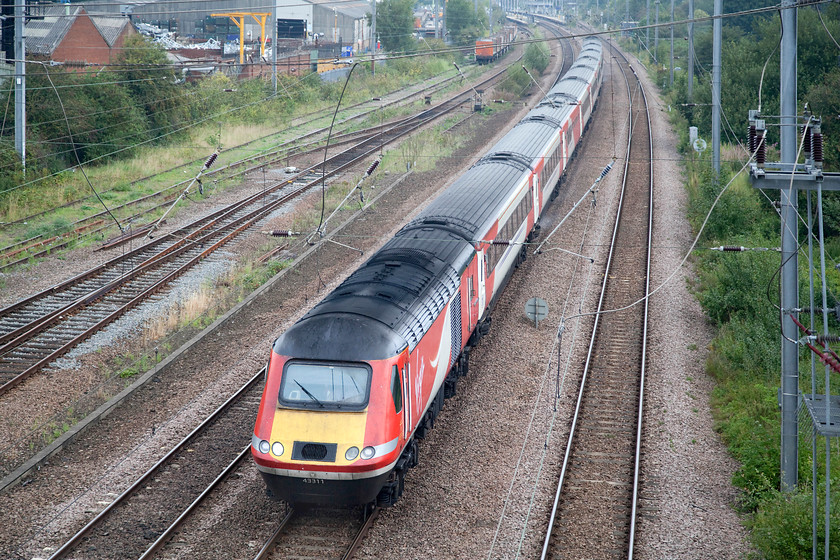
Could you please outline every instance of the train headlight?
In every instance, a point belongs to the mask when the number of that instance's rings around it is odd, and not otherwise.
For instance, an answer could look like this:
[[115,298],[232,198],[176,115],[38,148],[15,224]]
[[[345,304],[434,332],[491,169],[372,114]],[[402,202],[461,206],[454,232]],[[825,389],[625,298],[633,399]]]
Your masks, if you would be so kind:
[[265,440],[261,440],[259,443],[259,451],[264,454],[268,454],[270,450],[270,446],[269,442]]
[[366,446],[361,452],[361,458],[364,459],[368,459],[372,458],[375,454],[375,449],[371,446]]
[[355,460],[359,455],[359,450],[357,447],[353,446],[348,449],[347,450],[345,454],[345,459],[349,461]]
[[271,449],[272,453],[276,456],[281,456],[284,452],[284,446],[279,442],[274,442],[271,447]]

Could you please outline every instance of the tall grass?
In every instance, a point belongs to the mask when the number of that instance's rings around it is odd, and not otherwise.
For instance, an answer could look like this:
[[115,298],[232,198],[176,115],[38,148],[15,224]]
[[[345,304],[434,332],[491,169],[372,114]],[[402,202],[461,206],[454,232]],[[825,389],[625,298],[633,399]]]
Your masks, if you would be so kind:
[[[260,79],[237,83],[219,75],[194,85],[186,83],[182,88],[195,90],[196,95],[187,97],[200,100],[200,117],[218,115],[210,121],[189,128],[167,143],[149,144],[136,147],[128,157],[116,157],[84,165],[91,184],[110,206],[136,199],[194,174],[208,155],[218,146],[223,146],[225,159],[234,160],[279,142],[283,138],[292,139],[300,133],[293,130],[283,133],[298,115],[321,110],[326,125],[344,84],[322,83],[315,74],[302,78],[281,77],[277,98],[273,94],[270,83]],[[81,200],[65,218],[71,223],[103,209],[83,175],[75,169],[44,179],[31,170],[27,178],[32,184],[0,193],[0,222],[11,222],[43,212],[49,213],[59,206],[77,200]],[[397,61],[382,69],[378,69],[375,77],[358,69],[352,75],[352,87],[348,87],[341,105],[347,106],[444,72],[454,72],[449,59],[428,57],[407,61]],[[0,246],[26,237],[28,227],[6,227],[0,234]],[[275,139],[237,151],[229,151],[233,147],[275,133],[282,133]],[[189,162],[196,162],[188,171],[171,169]],[[51,221],[50,215],[35,220]],[[73,95],[72,87],[66,95]]]

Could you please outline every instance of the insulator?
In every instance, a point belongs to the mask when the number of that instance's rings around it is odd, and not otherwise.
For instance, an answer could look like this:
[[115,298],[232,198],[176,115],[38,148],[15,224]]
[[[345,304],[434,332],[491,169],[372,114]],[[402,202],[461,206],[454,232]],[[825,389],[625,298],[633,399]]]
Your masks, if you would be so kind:
[[277,237],[292,237],[301,235],[301,232],[297,232],[289,230],[270,230],[262,232],[262,233]]
[[214,163],[218,156],[218,153],[214,153],[209,156],[204,165],[204,169],[207,169]]
[[819,343],[830,342],[840,342],[840,336],[836,335],[819,335],[815,338]]
[[710,249],[712,250],[726,252],[743,252],[749,250],[745,247],[741,246],[720,246],[718,247],[714,247]]
[[366,177],[371,175],[375,170],[378,166],[380,162],[381,161],[377,159],[371,164],[365,173]]
[[806,161],[811,159],[812,145],[812,132],[810,124],[806,124],[803,128],[803,151]]
[[823,159],[823,141],[821,133],[815,131],[812,135],[812,154],[813,160],[818,167],[822,167]]
[[495,245],[508,246],[512,243],[508,240],[493,240],[489,241],[490,246],[491,245]]
[[756,129],[754,124],[750,124],[748,132],[748,149],[750,154],[754,153],[755,149]]
[[[816,314],[818,315],[823,313],[823,308],[819,307],[812,308],[810,307],[805,307],[800,310],[803,313]],[[838,303],[833,307],[829,307],[825,309],[829,313],[833,313],[838,320],[840,320],[840,303]]]
[[761,137],[756,140],[758,144],[755,151],[756,157],[756,162],[759,167],[763,167],[766,161],[766,137]]

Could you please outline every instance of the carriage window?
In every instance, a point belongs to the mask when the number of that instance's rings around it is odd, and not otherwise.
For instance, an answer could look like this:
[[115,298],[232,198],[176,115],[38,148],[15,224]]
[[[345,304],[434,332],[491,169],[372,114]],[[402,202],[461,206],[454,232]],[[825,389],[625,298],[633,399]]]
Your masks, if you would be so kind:
[[392,374],[391,387],[393,400],[395,408],[395,412],[398,413],[402,410],[402,397],[401,384],[398,371],[398,367],[394,365],[392,370]]
[[278,399],[281,405],[299,408],[324,409],[338,409],[361,410],[367,405],[371,372],[369,366],[362,364],[288,362],[284,370]]

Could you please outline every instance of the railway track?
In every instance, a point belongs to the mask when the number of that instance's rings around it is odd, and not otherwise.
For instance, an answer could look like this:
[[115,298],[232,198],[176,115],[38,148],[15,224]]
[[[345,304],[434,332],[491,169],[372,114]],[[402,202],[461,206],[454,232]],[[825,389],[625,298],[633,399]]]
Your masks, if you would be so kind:
[[306,560],[338,559],[347,560],[351,558],[379,514],[379,508],[361,508],[321,509],[291,510],[253,560],[261,560],[274,558]]
[[645,374],[647,326],[647,302],[653,206],[652,140],[646,98],[640,82],[633,79],[634,71],[618,50],[613,50],[624,75],[631,103],[628,125],[631,132],[626,157],[619,214],[614,231],[595,322],[557,489],[542,552],[542,558],[632,558],[635,528]]
[[[323,180],[364,161],[384,146],[409,134],[454,110],[472,97],[470,89],[434,107],[386,127],[327,159],[326,163],[313,166],[258,193],[205,217],[54,287],[0,310],[0,394],[4,393],[165,287],[174,279],[284,204],[306,192]],[[483,88],[503,74],[501,70],[484,79],[478,86]]]
[[[41,258],[59,249],[64,248],[84,237],[106,234],[113,226],[109,212],[101,211],[70,224],[73,230],[65,234],[49,238],[39,235],[0,248],[0,271],[8,270],[37,258]],[[320,127],[239,160],[227,164],[220,168],[208,170],[203,176],[218,181],[228,180],[248,173],[265,166],[275,164],[294,155],[301,155],[322,145],[330,127]],[[360,131],[351,132],[352,123],[360,121],[386,108],[400,105],[420,96],[432,96],[461,77],[457,74],[438,81],[426,81],[421,88],[402,95],[391,92],[379,99],[355,104],[343,109],[342,113],[346,115],[337,122],[339,132],[333,139],[336,145],[375,132],[376,126]],[[111,213],[120,216],[125,223],[135,222],[167,206],[190,181],[185,179],[158,191],[110,209]],[[106,248],[146,233],[141,226],[113,240]],[[267,137],[261,138],[230,148],[228,153],[279,135],[275,133]],[[200,166],[200,160],[169,169],[165,173],[190,166],[195,167]],[[38,217],[38,214],[0,225],[6,227]],[[153,179],[148,176],[130,182],[129,186]],[[72,201],[58,208],[70,206],[83,201]],[[303,122],[307,123],[315,117],[314,112]]]
[[[247,383],[120,494],[54,551],[49,560],[81,556],[88,558],[153,558],[164,549],[176,533],[181,541],[190,540],[188,521],[215,492],[222,492],[221,485],[229,476],[251,467],[248,462],[250,441],[247,435],[252,429],[261,396],[264,374],[262,369]],[[361,508],[332,508],[294,509],[285,505],[286,514],[276,530],[270,535],[254,558],[258,560],[268,558],[350,558],[378,515],[378,509]]]
[[196,509],[232,472],[241,467],[249,455],[250,440],[246,435],[251,431],[261,395],[264,370],[261,370],[154,465],[144,473],[53,553],[49,560],[56,560],[81,551],[89,558],[148,558],[164,546],[172,535]]

